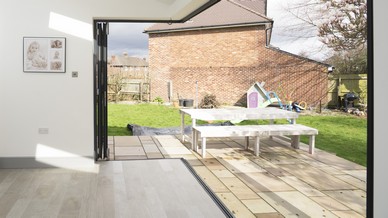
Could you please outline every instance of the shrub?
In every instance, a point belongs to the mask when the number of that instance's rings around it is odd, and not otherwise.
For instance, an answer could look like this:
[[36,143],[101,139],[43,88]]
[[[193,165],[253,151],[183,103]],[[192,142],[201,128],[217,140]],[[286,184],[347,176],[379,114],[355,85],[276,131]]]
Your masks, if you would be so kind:
[[205,95],[203,99],[201,101],[199,105],[200,108],[217,108],[221,105],[220,104],[216,99],[216,96],[213,94],[209,94]]
[[159,104],[163,104],[164,102],[162,98],[158,96],[159,97],[157,97],[152,101],[154,102],[158,102]]

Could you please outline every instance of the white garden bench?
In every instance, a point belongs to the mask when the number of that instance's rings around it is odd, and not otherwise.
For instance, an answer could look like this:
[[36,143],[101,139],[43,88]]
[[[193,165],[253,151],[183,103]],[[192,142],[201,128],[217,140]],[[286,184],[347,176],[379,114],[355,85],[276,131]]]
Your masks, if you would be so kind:
[[318,133],[318,130],[310,127],[298,124],[279,124],[275,125],[254,125],[232,126],[197,126],[193,127],[193,134],[194,148],[198,153],[198,142],[200,136],[202,143],[202,157],[204,158],[206,155],[206,139],[210,137],[246,137],[246,149],[248,149],[249,143],[249,137],[255,137],[254,150],[254,154],[257,156],[259,153],[260,141],[260,137],[285,136],[291,136],[291,146],[294,148],[299,148],[300,138],[301,135],[305,135],[309,136],[309,153],[312,154],[314,153],[315,141],[315,137]]

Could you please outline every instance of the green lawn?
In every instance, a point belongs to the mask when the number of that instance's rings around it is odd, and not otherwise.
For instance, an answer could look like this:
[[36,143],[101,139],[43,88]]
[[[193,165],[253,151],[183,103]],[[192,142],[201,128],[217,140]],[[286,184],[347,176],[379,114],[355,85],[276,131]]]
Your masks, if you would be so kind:
[[[319,134],[316,138],[316,147],[323,150],[333,153],[341,157],[364,166],[366,166],[366,152],[367,148],[366,144],[367,136],[367,119],[346,115],[309,115],[301,114],[297,120],[297,123],[306,125],[318,129]],[[162,105],[150,104],[138,104],[134,105],[116,104],[108,104],[108,135],[131,135],[131,133],[127,128],[127,124],[135,124],[143,126],[156,127],[175,127],[180,126],[180,115],[177,108]],[[244,121],[238,125],[261,123],[268,123],[265,121]],[[301,142],[308,143],[307,137],[301,136]],[[191,123],[191,119],[184,119],[187,125]],[[279,123],[285,123],[288,121],[276,121]]]
[[[134,105],[120,104],[108,104],[108,135],[131,135],[131,132],[127,128],[127,124],[135,124],[143,126],[154,127],[158,128],[167,127],[175,127],[180,126],[180,118],[179,109],[162,105],[154,104],[138,104]],[[192,120],[186,119],[186,124],[190,124]]]

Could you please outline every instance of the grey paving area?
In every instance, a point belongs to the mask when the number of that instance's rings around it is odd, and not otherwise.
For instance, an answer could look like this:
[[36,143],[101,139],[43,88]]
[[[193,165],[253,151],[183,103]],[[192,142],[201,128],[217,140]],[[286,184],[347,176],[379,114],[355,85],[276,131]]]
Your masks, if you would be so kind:
[[266,138],[261,141],[260,156],[254,156],[252,150],[243,149],[245,141],[241,138],[216,138],[208,141],[207,157],[203,159],[199,154],[188,149],[192,147],[187,143],[182,144],[174,135],[159,135],[155,136],[117,136],[109,138],[111,160],[169,158],[184,158],[188,161],[198,174],[236,217],[366,217],[366,168],[323,151],[317,149],[314,155],[308,154],[308,146],[302,143],[301,148],[296,150],[289,147],[289,142],[287,138],[276,138],[272,139]]

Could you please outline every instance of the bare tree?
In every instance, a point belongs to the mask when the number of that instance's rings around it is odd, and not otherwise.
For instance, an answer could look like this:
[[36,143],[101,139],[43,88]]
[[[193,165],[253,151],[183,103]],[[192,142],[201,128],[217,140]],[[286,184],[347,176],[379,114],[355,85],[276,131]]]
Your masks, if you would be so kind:
[[286,31],[298,38],[308,38],[318,36],[321,42],[335,51],[346,51],[360,48],[366,46],[367,36],[367,9],[366,0],[307,0],[303,1],[289,2],[285,10],[300,22],[289,23],[285,29]]
[[347,51],[357,49],[366,46],[367,38],[367,9],[366,0],[335,0],[323,1],[324,3],[321,12],[327,12],[324,19],[323,19],[318,22],[319,32],[322,42],[337,51]]
[[[367,33],[367,7],[366,0],[300,0],[288,2],[284,10],[297,21],[287,23],[283,31],[289,34],[292,34],[295,39],[307,39],[313,37],[318,37],[323,44],[334,51],[331,58],[328,58],[327,62],[336,66],[336,73],[366,73],[367,65],[367,55],[366,51]],[[302,54],[306,55],[306,51]]]
[[120,71],[115,71],[111,73],[108,77],[108,88],[112,93],[113,91],[113,96],[114,102],[118,102],[120,99],[121,95],[121,91],[124,87],[125,84],[124,81],[125,78],[123,74],[120,69]]
[[335,70],[334,73],[349,74],[359,74],[361,73],[366,74],[367,72],[367,51],[365,47],[361,47],[357,49],[348,50],[344,52],[337,52],[331,57],[327,60],[325,61],[335,66]]

